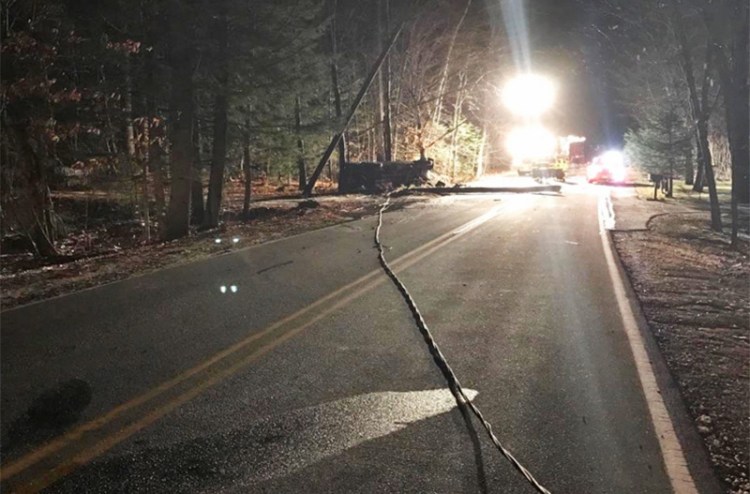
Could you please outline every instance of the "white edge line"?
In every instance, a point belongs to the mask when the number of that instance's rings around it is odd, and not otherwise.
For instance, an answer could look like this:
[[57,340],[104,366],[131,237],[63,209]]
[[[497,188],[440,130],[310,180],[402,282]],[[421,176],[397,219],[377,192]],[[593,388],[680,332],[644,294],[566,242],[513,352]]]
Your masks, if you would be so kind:
[[600,233],[605,233],[606,230],[611,230],[615,228],[615,218],[614,211],[611,199],[611,192],[608,188],[603,190],[599,197],[598,206],[598,213],[600,229]]
[[670,482],[675,494],[698,494],[697,487],[689,470],[685,456],[659,389],[652,365],[647,353],[645,344],[627,295],[623,280],[614,258],[613,247],[609,234],[609,221],[614,225],[614,214],[611,204],[609,190],[599,198],[599,221],[604,253],[625,332],[631,347],[638,374]]

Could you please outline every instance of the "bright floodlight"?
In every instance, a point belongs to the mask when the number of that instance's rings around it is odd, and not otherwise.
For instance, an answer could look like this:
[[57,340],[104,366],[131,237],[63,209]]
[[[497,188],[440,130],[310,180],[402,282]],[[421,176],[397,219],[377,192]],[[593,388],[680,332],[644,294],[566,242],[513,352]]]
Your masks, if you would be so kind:
[[530,126],[519,127],[511,131],[508,136],[506,142],[506,146],[513,159],[513,162],[517,164],[526,161],[532,161],[542,160],[553,156],[556,149],[556,139],[554,135],[543,127],[539,125],[528,125]]
[[540,115],[550,108],[554,102],[556,90],[555,85],[547,78],[533,74],[522,74],[507,82],[502,92],[502,100],[506,107],[513,113],[519,116],[528,117],[535,117]]
[[615,150],[608,150],[600,157],[605,167],[624,167],[624,158],[623,154],[619,151]]

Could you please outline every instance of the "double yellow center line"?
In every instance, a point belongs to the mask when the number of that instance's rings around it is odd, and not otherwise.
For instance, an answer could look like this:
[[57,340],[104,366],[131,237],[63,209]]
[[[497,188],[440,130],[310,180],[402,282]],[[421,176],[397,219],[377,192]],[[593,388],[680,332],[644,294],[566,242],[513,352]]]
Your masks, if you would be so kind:
[[[212,386],[230,377],[249,364],[303,331],[386,281],[387,277],[380,269],[376,269],[258,332],[252,334],[195,366],[142,394],[117,406],[103,415],[79,426],[22,456],[0,467],[0,482],[12,492],[38,492],[96,458],[139,431],[149,426]],[[403,255],[391,263],[396,272],[404,270],[488,221],[500,212],[501,206],[495,206],[488,212],[454,229]]]

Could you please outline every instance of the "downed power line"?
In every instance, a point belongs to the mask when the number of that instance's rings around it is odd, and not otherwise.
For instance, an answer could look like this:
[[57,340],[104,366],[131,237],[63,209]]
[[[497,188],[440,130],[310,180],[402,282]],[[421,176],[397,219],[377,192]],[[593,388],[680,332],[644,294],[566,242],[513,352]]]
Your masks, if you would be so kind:
[[512,465],[515,469],[521,473],[537,492],[544,494],[551,494],[549,490],[540,484],[536,479],[502,444],[493,431],[492,426],[484,417],[480,410],[466,395],[457,377],[439,348],[432,335],[421,313],[407,288],[394,272],[386,260],[383,246],[380,239],[383,220],[383,214],[391,204],[391,194],[389,193],[380,208],[378,214],[378,222],[375,232],[375,244],[378,250],[378,256],[381,266],[400,292],[411,312],[415,322],[434,360],[447,382],[450,390],[459,405],[465,405],[477,417],[493,443],[500,452]]

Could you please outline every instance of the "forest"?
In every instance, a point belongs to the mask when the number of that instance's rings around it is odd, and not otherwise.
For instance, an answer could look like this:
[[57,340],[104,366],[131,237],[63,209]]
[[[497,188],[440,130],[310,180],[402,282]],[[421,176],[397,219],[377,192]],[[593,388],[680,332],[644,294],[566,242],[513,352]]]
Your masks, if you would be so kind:
[[427,154],[452,176],[472,174],[487,136],[481,100],[489,89],[485,65],[493,54],[489,24],[457,36],[471,3],[442,2],[440,9],[425,8],[424,2],[275,0],[154,2],[10,1],[3,5],[2,96],[3,223],[6,234],[12,230],[29,238],[37,255],[54,256],[56,240],[66,229],[55,209],[57,191],[71,188],[124,199],[143,228],[143,240],[177,238],[188,234],[192,226],[209,229],[218,225],[228,183],[242,188],[245,213],[252,196],[253,176],[278,185],[290,184],[303,189],[320,158],[386,44],[394,43],[374,83],[375,89],[368,91],[322,175],[335,181],[340,161],[411,160]]
[[[60,239],[73,230],[86,230],[91,211],[113,202],[144,243],[175,239],[220,225],[230,201],[245,215],[258,189],[310,195],[317,189],[334,189],[341,163],[432,159],[437,172],[459,182],[504,161],[501,136],[506,123],[497,108],[497,87],[503,75],[517,71],[518,58],[509,26],[498,18],[524,2],[480,0],[162,0],[156,1],[2,0],[1,178],[2,234],[41,258],[60,256]],[[589,1],[570,2],[576,13],[571,34],[577,46],[547,46],[538,55],[593,83],[592,101],[603,91],[613,103],[610,117],[625,122],[625,148],[644,170],[667,170],[699,188],[707,187],[717,210],[715,169],[733,182],[733,204],[748,201],[748,6],[743,0]],[[554,7],[535,8],[526,5],[532,25],[535,18],[554,17]],[[721,215],[712,215],[714,228],[721,229]]]

